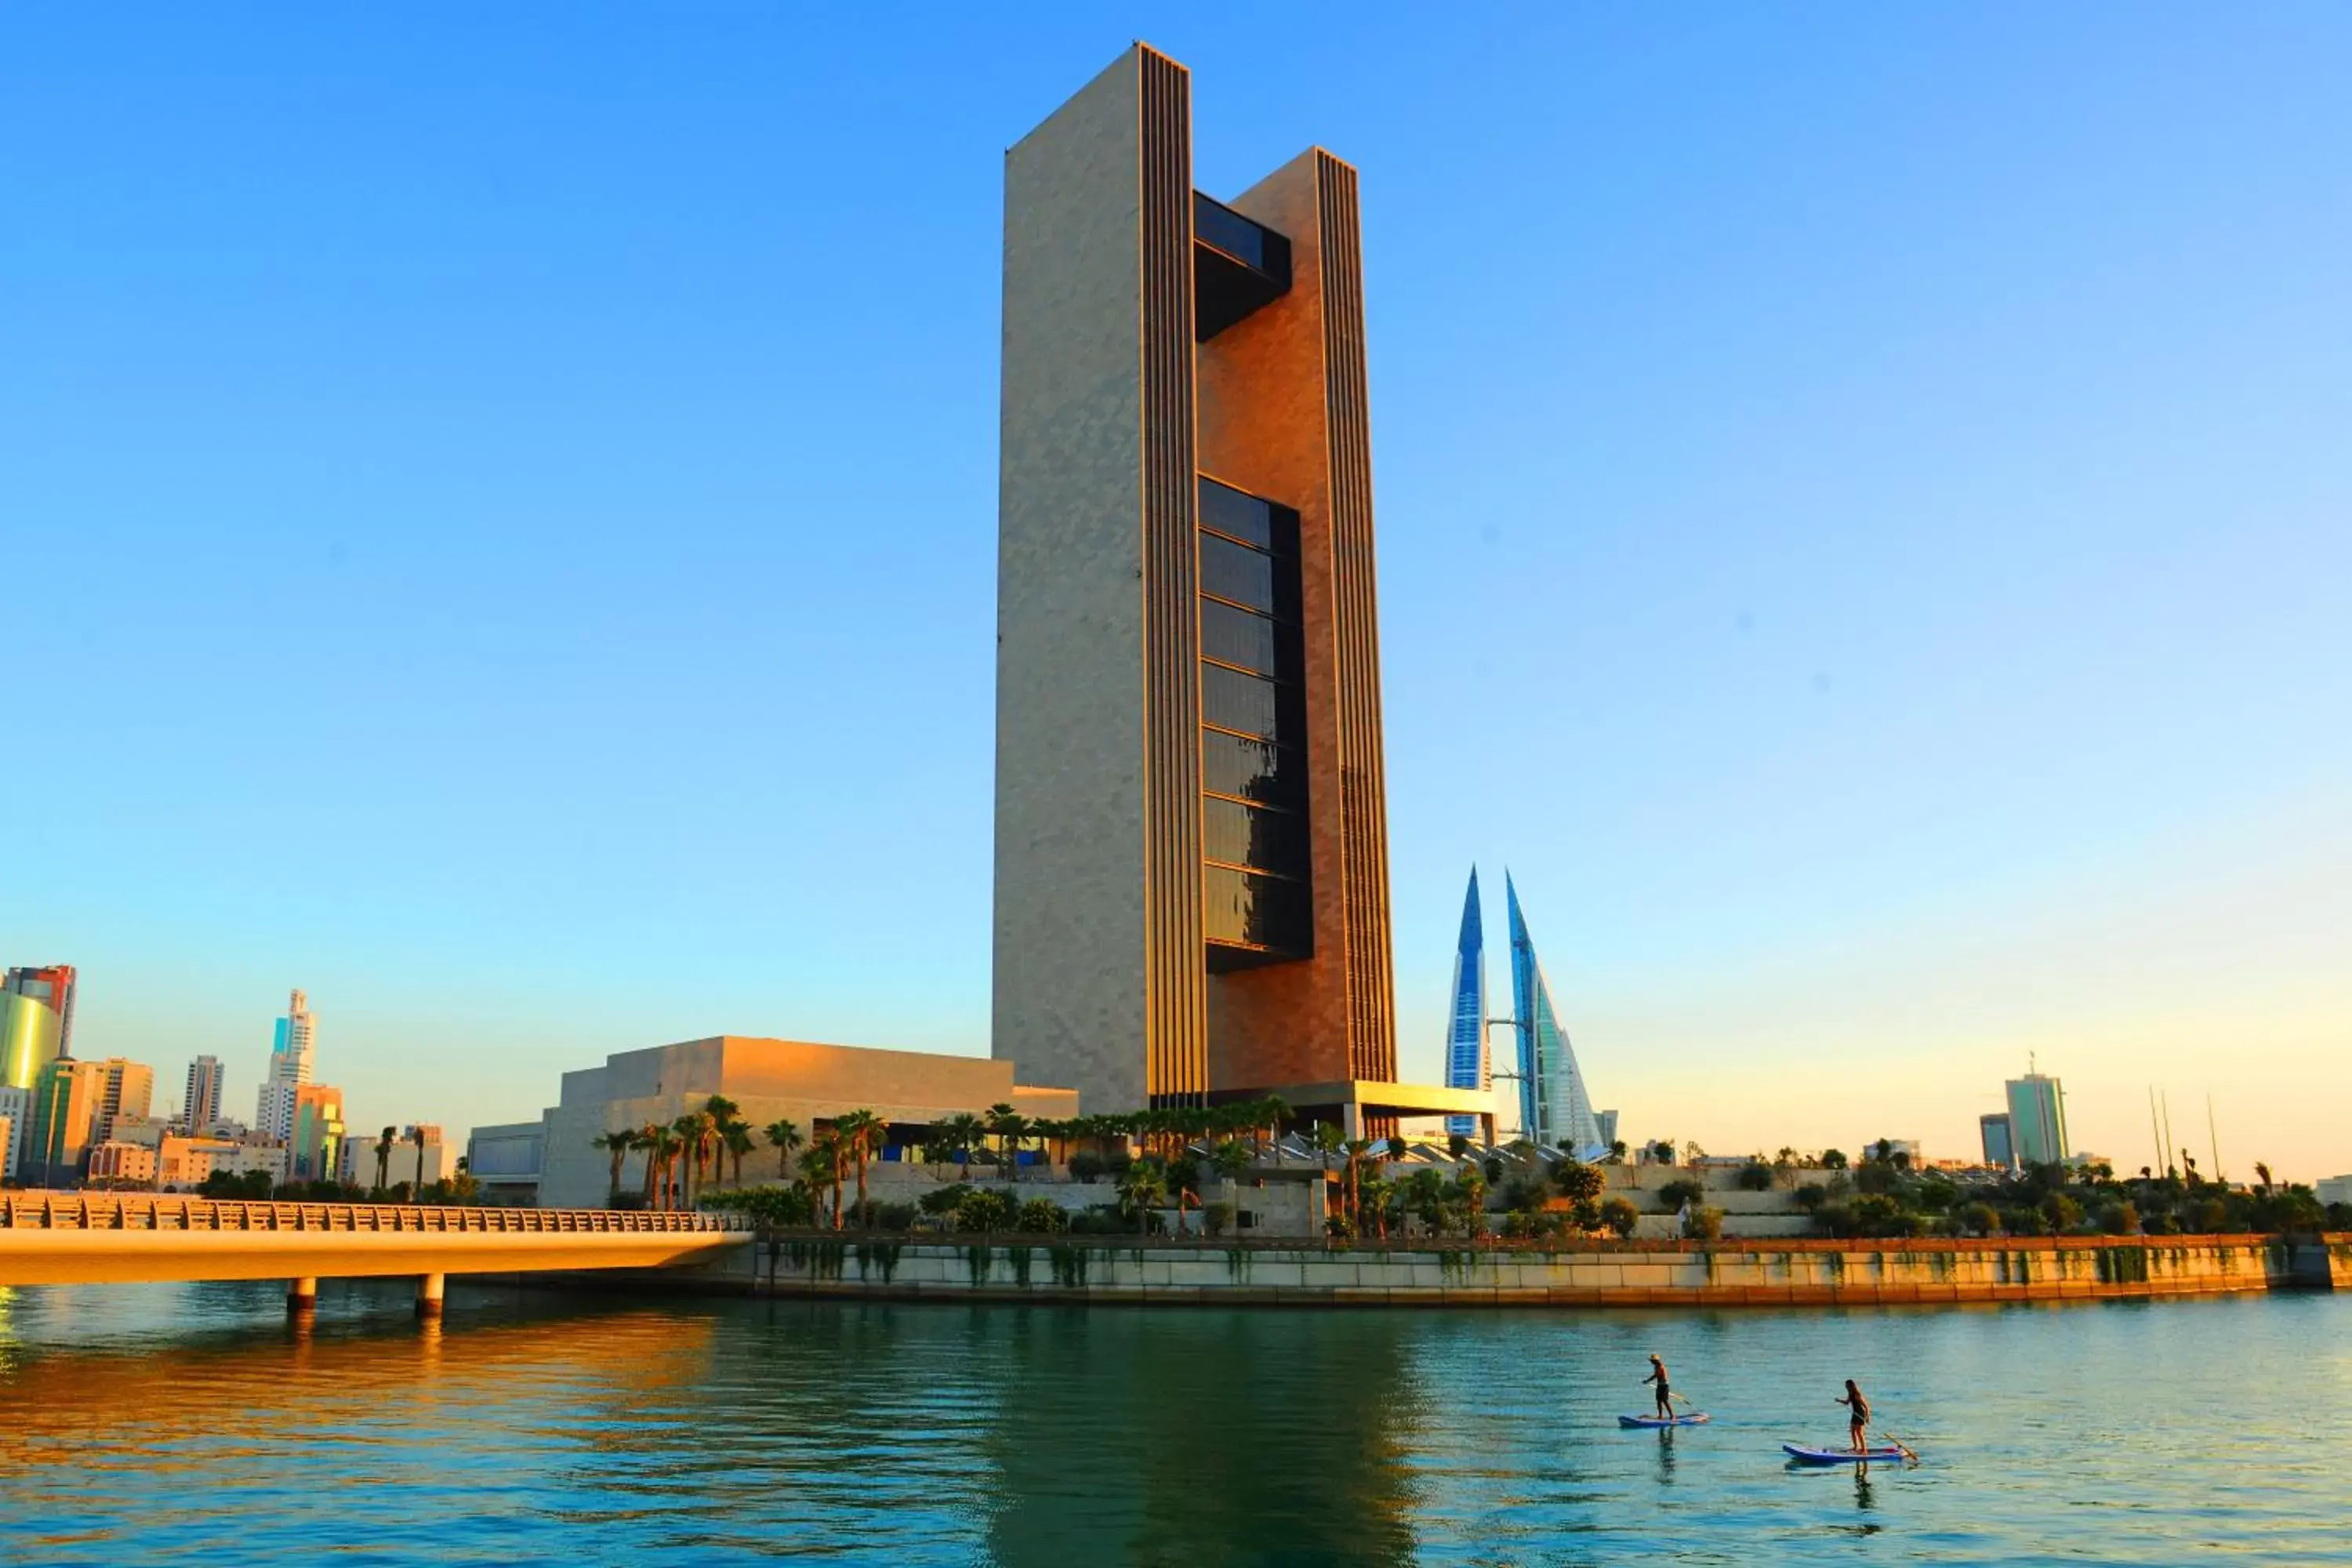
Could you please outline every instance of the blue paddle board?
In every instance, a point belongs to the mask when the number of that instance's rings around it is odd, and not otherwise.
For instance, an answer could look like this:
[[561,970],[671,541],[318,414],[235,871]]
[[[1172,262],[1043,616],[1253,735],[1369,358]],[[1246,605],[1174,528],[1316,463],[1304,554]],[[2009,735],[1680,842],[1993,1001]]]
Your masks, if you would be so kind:
[[1906,1458],[1902,1450],[1891,1447],[1874,1447],[1858,1453],[1850,1448],[1820,1448],[1783,1443],[1784,1451],[1800,1463],[1824,1465],[1867,1461],[1899,1462]]

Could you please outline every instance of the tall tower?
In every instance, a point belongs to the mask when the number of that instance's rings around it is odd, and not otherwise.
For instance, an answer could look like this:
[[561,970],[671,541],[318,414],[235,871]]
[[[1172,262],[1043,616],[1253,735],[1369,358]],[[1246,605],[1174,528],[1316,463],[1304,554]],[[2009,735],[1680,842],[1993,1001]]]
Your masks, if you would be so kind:
[[285,1140],[292,1135],[298,1088],[310,1082],[314,1066],[316,1018],[307,1005],[307,994],[298,988],[290,993],[289,1014],[278,1020],[268,1072],[257,1096],[256,1131],[266,1137]]
[[1192,187],[1189,73],[1171,58],[1136,45],[1007,153],[1000,515],[993,1050],[1036,1080],[1075,1085],[1089,1107],[1178,1106],[1272,1090],[1380,1118],[1396,1109],[1395,1062],[1383,771],[1356,170],[1324,151],[1308,150],[1226,205]]
[[[1486,1039],[1486,996],[1483,961],[1483,932],[1477,874],[1472,868],[1460,927],[1446,1040],[1447,1088],[1485,1091],[1491,1082]],[[1463,1114],[1447,1119],[1448,1135],[1470,1136],[1476,1132],[1475,1118]]]
[[221,1120],[223,1105],[224,1070],[219,1058],[210,1055],[200,1055],[192,1061],[187,1072],[183,1107],[185,1130],[193,1135]]
[[69,1057],[76,987],[76,972],[72,965],[11,967],[0,982],[0,1087],[32,1090],[47,1065],[61,1057]]
[[1547,1147],[1566,1147],[1581,1159],[1595,1159],[1608,1148],[1568,1035],[1560,1026],[1512,882],[1507,871],[1507,895],[1510,930],[1515,1016],[1517,1023],[1521,1135]]

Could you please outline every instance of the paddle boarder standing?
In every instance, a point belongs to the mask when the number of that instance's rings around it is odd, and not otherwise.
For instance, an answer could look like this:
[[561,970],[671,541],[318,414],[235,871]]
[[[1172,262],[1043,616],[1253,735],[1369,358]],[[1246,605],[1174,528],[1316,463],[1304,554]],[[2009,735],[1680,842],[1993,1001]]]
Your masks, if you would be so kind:
[[1845,1381],[1845,1394],[1833,1402],[1849,1406],[1851,1447],[1856,1454],[1866,1452],[1866,1436],[1871,1413],[1869,1403],[1853,1379]]
[[1661,1419],[1670,1421],[1674,1419],[1667,1367],[1657,1354],[1653,1353],[1648,1357],[1652,1371],[1642,1382],[1654,1384],[1657,1415]]

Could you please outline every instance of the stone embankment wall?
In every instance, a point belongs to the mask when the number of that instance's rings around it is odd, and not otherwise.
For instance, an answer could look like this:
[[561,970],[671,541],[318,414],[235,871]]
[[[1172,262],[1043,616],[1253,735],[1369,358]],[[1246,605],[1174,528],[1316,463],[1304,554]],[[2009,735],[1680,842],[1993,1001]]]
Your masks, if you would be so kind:
[[2151,1298],[2291,1289],[2352,1289],[2352,1235],[2288,1241],[2260,1236],[1853,1242],[1803,1241],[1590,1244],[1565,1251],[1145,1244],[1091,1238],[953,1242],[786,1237],[744,1251],[735,1261],[695,1273],[698,1288],[791,1296],[1169,1304],[1558,1306],[1792,1306]]

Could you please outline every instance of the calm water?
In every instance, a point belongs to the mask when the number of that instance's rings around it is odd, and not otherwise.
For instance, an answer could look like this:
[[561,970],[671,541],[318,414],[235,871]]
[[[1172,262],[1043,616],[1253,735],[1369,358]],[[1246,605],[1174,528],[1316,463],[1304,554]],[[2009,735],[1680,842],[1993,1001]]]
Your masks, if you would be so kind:
[[[702,1563],[796,1553],[899,1563],[2352,1563],[2352,1297],[2308,1296],[2168,1304],[1801,1313],[1331,1313],[724,1303],[636,1305],[454,1288],[445,1328],[413,1323],[405,1287],[326,1284],[315,1330],[288,1328],[276,1284],[0,1291],[0,1560],[30,1563]],[[1839,1379],[1853,1374],[1927,1462],[1917,1469],[1788,1471],[1779,1443],[1840,1438]],[[1643,1407],[1643,1354],[1657,1349],[1716,1423],[1668,1435],[1616,1430],[1613,1415]]]

